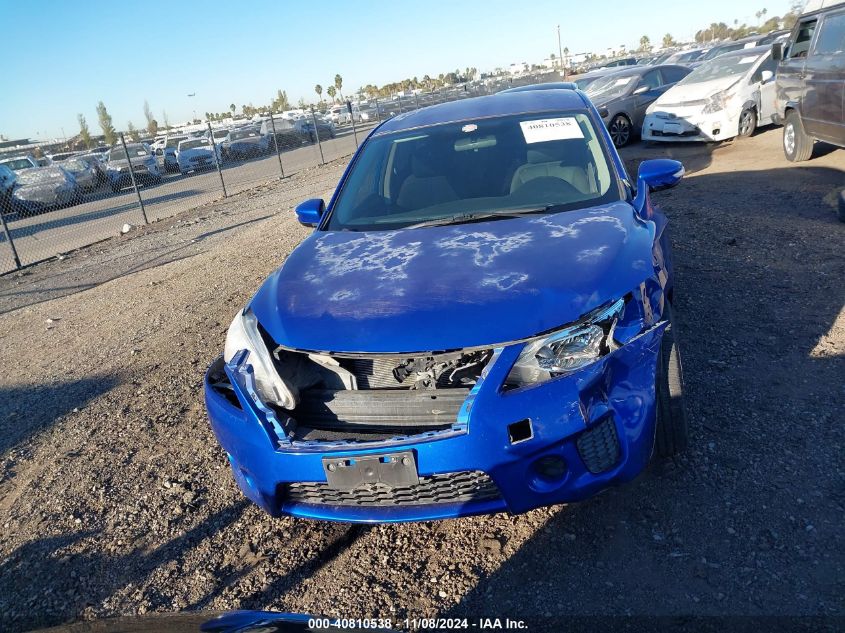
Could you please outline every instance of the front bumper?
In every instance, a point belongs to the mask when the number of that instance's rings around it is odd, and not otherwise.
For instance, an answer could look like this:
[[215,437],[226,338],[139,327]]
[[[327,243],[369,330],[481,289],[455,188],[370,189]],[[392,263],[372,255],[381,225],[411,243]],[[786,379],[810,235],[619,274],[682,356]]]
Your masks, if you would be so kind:
[[[654,446],[656,364],[665,325],[663,321],[625,345],[578,372],[536,386],[503,392],[499,388],[523,346],[515,344],[498,350],[485,375],[468,396],[451,430],[375,442],[288,442],[274,414],[254,398],[250,367],[239,354],[225,368],[237,400],[211,384],[209,377],[224,367],[220,357],[205,376],[205,399],[213,431],[226,452],[236,481],[246,496],[274,516],[286,514],[302,517],[353,522],[394,522],[438,519],[506,511],[521,513],[537,507],[581,500],[590,497],[611,485],[630,480],[644,470]],[[303,496],[290,497],[288,485],[311,481],[318,487],[327,481],[322,458],[389,454],[413,450],[420,478],[429,482],[452,473],[457,479],[480,472],[495,484],[496,494],[474,499],[449,500],[448,495],[431,503],[395,501],[372,506],[365,501],[302,503]],[[615,431],[617,449],[612,463],[599,473],[585,451],[585,438],[603,435],[606,441],[608,431]],[[551,457],[561,458],[566,466],[558,478],[540,474],[538,460]],[[531,438],[513,444],[507,426],[527,419],[531,421]]]
[[739,116],[732,117],[726,109],[710,114],[702,114],[699,108],[697,112],[683,113],[670,113],[658,112],[647,114],[643,122],[642,137],[643,141],[660,142],[713,142],[726,140],[734,137],[738,134]]

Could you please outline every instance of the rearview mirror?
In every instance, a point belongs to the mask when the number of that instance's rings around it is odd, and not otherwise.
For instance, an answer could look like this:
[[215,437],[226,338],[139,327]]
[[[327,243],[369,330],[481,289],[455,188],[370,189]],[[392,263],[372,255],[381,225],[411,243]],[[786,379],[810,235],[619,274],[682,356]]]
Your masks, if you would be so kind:
[[776,61],[780,61],[784,59],[784,42],[774,42],[772,45],[772,58]]
[[649,91],[649,86],[645,85],[643,85],[638,87],[633,91],[633,95],[640,95],[645,93]]
[[644,161],[640,164],[638,172],[638,189],[648,187],[649,191],[657,191],[671,188],[677,185],[683,177],[685,173],[685,169],[682,163],[678,161],[669,159],[653,159]]
[[298,205],[295,210],[298,220],[303,226],[316,227],[319,223],[322,217],[324,210],[324,201],[321,199],[309,199]]
[[772,71],[768,70],[763,70],[761,74],[761,83],[765,83],[769,81],[774,77],[774,73]]

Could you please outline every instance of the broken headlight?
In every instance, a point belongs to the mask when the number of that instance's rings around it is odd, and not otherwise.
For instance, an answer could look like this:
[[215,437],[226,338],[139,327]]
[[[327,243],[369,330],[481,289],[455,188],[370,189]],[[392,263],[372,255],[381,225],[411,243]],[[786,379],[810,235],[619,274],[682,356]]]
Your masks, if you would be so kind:
[[551,378],[574,372],[590,364],[619,346],[614,338],[614,331],[620,316],[625,308],[625,299],[620,299],[590,313],[576,324],[553,333],[528,341],[513,366],[505,382],[507,386],[516,387],[539,383]]
[[224,360],[228,363],[240,350],[247,350],[248,356],[246,362],[252,366],[256,392],[263,401],[277,404],[285,408],[292,409],[296,404],[294,395],[279,375],[270,352],[260,333],[257,319],[251,310],[247,309],[237,313],[228,330],[224,350]]

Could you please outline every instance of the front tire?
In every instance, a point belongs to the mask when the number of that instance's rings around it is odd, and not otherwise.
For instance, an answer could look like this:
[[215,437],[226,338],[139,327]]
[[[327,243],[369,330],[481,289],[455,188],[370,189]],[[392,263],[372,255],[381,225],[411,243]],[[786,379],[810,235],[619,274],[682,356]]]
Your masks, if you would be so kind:
[[787,159],[791,162],[800,162],[808,160],[812,155],[814,139],[805,133],[799,116],[793,109],[787,114],[784,127],[783,138],[784,153]]
[[751,108],[742,111],[739,119],[738,132],[738,137],[745,138],[752,136],[756,129],[758,123],[756,111]]
[[630,121],[624,114],[617,114],[611,121],[608,126],[608,130],[615,147],[620,148],[625,146],[630,142],[632,134],[632,126]]
[[688,444],[688,429],[684,398],[682,365],[670,314],[670,320],[663,335],[657,367],[656,385],[657,405],[657,424],[655,440],[655,452],[662,458],[672,457],[684,451]]
[[838,217],[841,222],[845,222],[845,190],[840,192],[838,199]]

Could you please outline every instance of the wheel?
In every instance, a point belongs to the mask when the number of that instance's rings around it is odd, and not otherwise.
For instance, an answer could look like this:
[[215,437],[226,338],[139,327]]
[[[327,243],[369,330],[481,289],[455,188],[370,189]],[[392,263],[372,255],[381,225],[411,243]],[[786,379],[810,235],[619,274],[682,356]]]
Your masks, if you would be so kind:
[[838,199],[838,217],[841,222],[845,222],[845,190],[840,192]]
[[738,134],[739,137],[750,137],[756,129],[757,123],[757,115],[754,109],[749,108],[742,112],[739,119]]
[[791,162],[799,162],[808,160],[812,155],[814,139],[805,134],[799,115],[794,110],[790,110],[786,117],[783,134],[783,144],[785,156]]
[[629,143],[631,137],[632,129],[630,120],[624,114],[618,114],[613,118],[608,126],[608,130],[614,145],[618,148],[623,147]]
[[668,326],[664,332],[658,360],[656,382],[657,408],[657,423],[655,445],[655,452],[661,457],[673,457],[686,449],[688,441],[687,419],[684,403],[682,365],[673,327],[670,312]]

